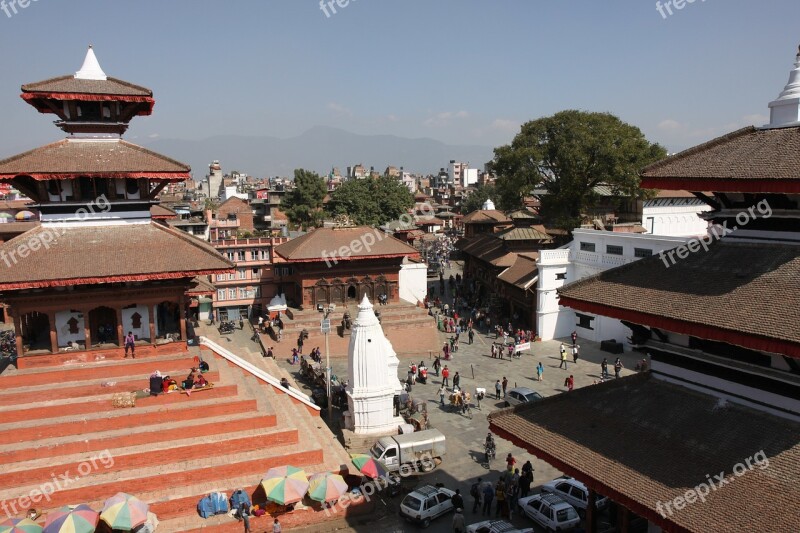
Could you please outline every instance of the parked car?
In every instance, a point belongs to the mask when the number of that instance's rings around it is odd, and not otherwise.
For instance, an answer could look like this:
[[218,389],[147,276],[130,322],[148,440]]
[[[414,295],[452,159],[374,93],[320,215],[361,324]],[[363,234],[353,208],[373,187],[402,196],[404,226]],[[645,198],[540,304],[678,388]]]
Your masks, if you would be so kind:
[[533,533],[533,528],[525,528],[521,529],[504,520],[488,520],[469,525],[466,528],[467,533]]
[[518,504],[521,513],[528,517],[543,527],[548,531],[558,532],[559,531],[569,531],[580,525],[581,520],[575,509],[568,503],[557,495],[544,493],[519,499]]
[[507,392],[505,404],[507,406],[513,406],[540,400],[544,397],[534,390],[527,387],[516,387]]
[[[544,493],[551,493],[557,495],[575,508],[581,518],[585,517],[588,499],[588,489],[583,483],[573,478],[564,476],[544,484],[540,490]],[[609,503],[608,498],[600,495],[596,495],[595,506],[597,510],[602,510],[608,507]]]
[[406,520],[420,525],[424,528],[428,527],[432,520],[450,512],[454,511],[452,498],[455,493],[454,491],[446,488],[427,485],[410,492],[401,502],[399,514]]

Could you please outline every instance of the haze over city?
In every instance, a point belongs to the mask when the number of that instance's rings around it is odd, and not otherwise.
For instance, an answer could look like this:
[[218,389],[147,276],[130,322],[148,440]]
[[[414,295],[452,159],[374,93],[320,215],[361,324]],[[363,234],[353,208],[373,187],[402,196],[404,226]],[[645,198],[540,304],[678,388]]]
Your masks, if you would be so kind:
[[[205,1],[143,2],[56,2],[44,0],[0,11],[0,42],[3,48],[0,108],[5,126],[0,134],[0,157],[58,138],[45,116],[33,120],[18,94],[20,84],[77,71],[88,44],[93,44],[102,67],[112,76],[150,87],[159,103],[151,120],[136,122],[124,138],[189,159],[197,179],[211,159],[237,156],[255,137],[294,138],[321,125],[365,136],[387,135],[467,146],[454,155],[481,167],[494,147],[508,143],[524,122],[565,109],[608,111],[641,128],[650,140],[663,144],[672,153],[742,126],[767,122],[766,102],[776,97],[797,47],[800,4],[787,0],[771,1],[769,10],[753,1],[715,1],[688,3],[664,17],[655,3],[627,0],[611,3],[576,1],[567,9],[562,3],[459,1],[350,2],[345,8],[331,9],[313,0],[226,3]],[[369,165],[404,164],[403,157],[369,153],[369,142],[331,161],[325,147],[301,140],[313,171],[360,162]],[[246,172],[290,174],[293,160],[282,161],[249,153],[243,160],[222,162]],[[407,165],[436,165],[412,171],[433,172],[448,162],[408,156]],[[217,136],[218,153],[207,153],[210,143],[195,143]]]

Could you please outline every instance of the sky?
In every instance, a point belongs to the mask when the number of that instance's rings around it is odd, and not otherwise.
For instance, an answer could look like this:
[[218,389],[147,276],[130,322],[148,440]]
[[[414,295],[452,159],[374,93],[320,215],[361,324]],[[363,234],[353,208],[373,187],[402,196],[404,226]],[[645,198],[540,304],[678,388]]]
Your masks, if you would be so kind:
[[319,0],[69,0],[22,0],[24,7],[4,0],[0,8],[0,159],[64,137],[52,124],[53,115],[40,115],[19,98],[20,85],[77,72],[91,43],[106,74],[153,89],[156,102],[153,116],[135,118],[125,138],[145,145],[148,139],[201,139],[219,135],[293,137],[315,126],[332,126],[360,134],[389,134],[412,138],[431,138],[450,144],[497,146],[509,143],[522,123],[566,109],[609,112],[642,129],[648,139],[676,152],[746,125],[767,123],[768,105],[785,86],[800,43],[800,2],[793,0],[686,0],[679,11],[672,2],[644,0],[340,0],[321,7]]

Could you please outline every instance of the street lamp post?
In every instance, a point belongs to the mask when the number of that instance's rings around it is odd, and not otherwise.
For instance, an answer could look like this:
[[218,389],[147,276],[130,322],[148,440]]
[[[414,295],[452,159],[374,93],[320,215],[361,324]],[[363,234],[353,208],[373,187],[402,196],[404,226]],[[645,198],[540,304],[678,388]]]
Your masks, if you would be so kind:
[[332,403],[331,370],[329,354],[329,342],[330,322],[329,318],[330,308],[326,308],[324,312],[324,317],[321,326],[321,330],[324,335],[325,339],[326,367],[326,382],[328,406],[328,416],[329,422],[332,421],[333,407]]

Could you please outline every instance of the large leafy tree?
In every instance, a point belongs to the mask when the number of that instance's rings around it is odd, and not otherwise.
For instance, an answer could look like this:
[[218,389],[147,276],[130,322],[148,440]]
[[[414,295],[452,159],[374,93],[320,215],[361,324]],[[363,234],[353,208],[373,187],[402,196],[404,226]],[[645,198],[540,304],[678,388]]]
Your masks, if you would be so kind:
[[479,185],[464,201],[461,207],[461,212],[465,215],[474,211],[481,209],[486,200],[489,199],[496,203],[499,201],[499,195],[496,187],[493,183],[486,185]]
[[510,145],[497,148],[491,165],[498,178],[497,184],[501,207],[512,210],[521,207],[523,198],[530,195],[535,188],[545,189],[547,194],[542,197],[541,214],[551,224],[570,231],[581,224],[581,215],[594,205],[598,198],[594,192],[594,187],[605,183],[618,196],[646,198],[653,192],[640,189],[639,171],[645,166],[666,156],[666,150],[658,144],[650,143],[639,129],[608,113],[596,113],[568,110],[524,124]]
[[302,169],[295,169],[294,174],[294,182],[295,188],[286,195],[282,206],[290,222],[305,229],[321,225],[323,217],[322,209],[323,201],[327,192],[327,187],[323,178],[316,173]]
[[368,179],[347,181],[331,193],[331,199],[327,206],[329,213],[334,216],[344,214],[348,215],[355,224],[377,226],[396,219],[409,210],[414,204],[413,196],[406,186],[396,179],[391,177],[384,176],[376,179]]

